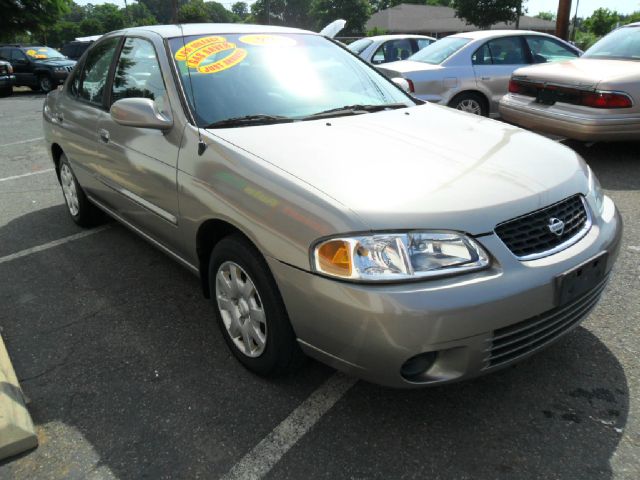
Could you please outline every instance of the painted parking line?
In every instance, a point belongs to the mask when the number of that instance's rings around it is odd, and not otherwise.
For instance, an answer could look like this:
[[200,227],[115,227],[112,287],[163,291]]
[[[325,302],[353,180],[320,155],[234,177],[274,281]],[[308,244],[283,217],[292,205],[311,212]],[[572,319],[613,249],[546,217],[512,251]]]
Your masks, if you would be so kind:
[[9,143],[0,145],[0,148],[4,147],[8,147],[28,143],[44,140],[44,137],[39,137],[31,139],[25,140]]
[[358,380],[340,373],[335,373],[294,410],[291,414],[276,427],[221,478],[221,480],[257,480],[263,478],[292,447],[334,406]]
[[1,182],[18,179],[29,176],[41,174],[50,172],[54,171],[53,167],[48,169],[40,170],[19,175],[9,176],[11,177],[0,178],[0,182]]
[[104,226],[90,230],[83,231],[76,234],[72,235],[50,242],[14,253],[0,258],[0,264],[21,258],[36,253],[47,250],[66,243],[91,235],[95,234],[110,228],[110,225],[104,225]]

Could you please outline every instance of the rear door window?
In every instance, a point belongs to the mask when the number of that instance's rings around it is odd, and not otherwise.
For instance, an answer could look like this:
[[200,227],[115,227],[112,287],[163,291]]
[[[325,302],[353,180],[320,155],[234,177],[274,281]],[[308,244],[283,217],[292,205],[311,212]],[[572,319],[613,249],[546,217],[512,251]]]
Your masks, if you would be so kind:
[[474,55],[474,65],[486,65],[490,64],[497,65],[517,65],[529,63],[522,39],[519,37],[504,37],[491,40],[478,49]]
[[375,53],[372,59],[372,64],[378,64],[404,60],[414,53],[409,39],[395,39],[386,42],[381,45]]

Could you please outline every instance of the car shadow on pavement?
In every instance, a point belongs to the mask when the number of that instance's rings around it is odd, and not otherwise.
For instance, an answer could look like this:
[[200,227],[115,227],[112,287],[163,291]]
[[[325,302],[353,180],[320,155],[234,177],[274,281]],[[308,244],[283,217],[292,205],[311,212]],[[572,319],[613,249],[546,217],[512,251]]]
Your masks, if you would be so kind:
[[640,152],[640,142],[623,142],[597,143],[590,145],[584,143],[566,140],[565,144],[580,154],[594,171],[603,187],[610,190],[640,190]]
[[[225,473],[320,385],[332,371],[312,361],[299,374],[277,380],[260,379],[244,370],[229,352],[212,319],[211,305],[202,297],[195,277],[122,227],[115,225],[105,231],[0,265],[0,327],[29,404],[40,440],[39,449],[0,464],[0,478],[85,478],[99,470],[105,478],[214,478]],[[270,478],[530,478],[611,478],[610,461],[627,421],[630,395],[623,367],[603,342],[584,328],[579,328],[558,344],[513,368],[469,382],[415,391],[392,390],[360,382],[277,464]],[[22,216],[3,227],[13,235],[40,222],[63,222],[58,206]]]

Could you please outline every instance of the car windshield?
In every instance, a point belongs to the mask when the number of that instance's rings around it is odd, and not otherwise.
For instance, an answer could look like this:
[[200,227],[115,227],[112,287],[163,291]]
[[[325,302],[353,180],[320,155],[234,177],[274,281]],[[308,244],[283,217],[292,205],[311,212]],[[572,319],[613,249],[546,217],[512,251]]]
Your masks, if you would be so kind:
[[359,114],[379,110],[378,106],[403,104],[409,106],[416,104],[409,96],[375,70],[323,37],[315,34],[233,34],[181,37],[170,39],[170,47],[189,103],[199,126],[207,126],[232,119],[254,120],[268,122],[269,118],[275,121],[303,119],[336,108],[335,116],[355,111]]
[[48,47],[39,47],[35,46],[33,47],[29,47],[23,50],[29,57],[42,60],[47,59],[62,59],[66,58],[65,56],[56,50]]
[[625,27],[614,31],[602,39],[585,52],[582,58],[618,59],[635,60],[640,60],[640,27]]
[[359,54],[363,52],[367,47],[373,43],[373,40],[367,39],[368,38],[364,38],[355,41],[347,46],[351,51],[357,54]]
[[408,58],[408,60],[416,61],[431,64],[440,64],[459,50],[465,45],[471,41],[470,39],[458,37],[446,37],[429,45]]

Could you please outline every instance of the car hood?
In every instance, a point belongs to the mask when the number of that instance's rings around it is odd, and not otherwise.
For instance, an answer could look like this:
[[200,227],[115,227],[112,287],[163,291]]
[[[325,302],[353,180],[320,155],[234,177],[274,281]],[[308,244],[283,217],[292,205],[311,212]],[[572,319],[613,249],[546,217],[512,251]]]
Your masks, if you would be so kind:
[[276,166],[326,194],[348,209],[373,230],[430,228],[461,230],[473,234],[489,233],[499,223],[551,204],[578,192],[587,193],[588,173],[580,157],[570,149],[545,138],[506,124],[431,104],[404,109],[323,120],[240,128],[211,130],[211,133]]
[[595,88],[602,82],[613,82],[617,80],[640,75],[640,62],[636,62],[620,60],[610,60],[582,58],[563,62],[547,63],[521,68],[515,71],[513,75],[533,81],[554,83],[583,88]]
[[437,65],[414,61],[408,60],[403,60],[401,61],[391,62],[380,65],[376,67],[381,70],[385,70],[390,72],[394,72],[400,74],[421,71],[425,71],[438,70],[444,67]]

